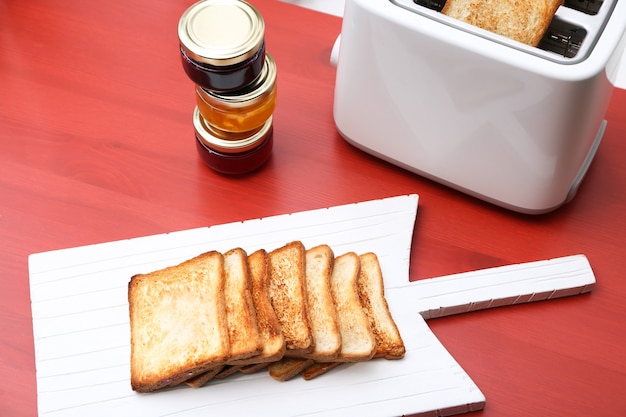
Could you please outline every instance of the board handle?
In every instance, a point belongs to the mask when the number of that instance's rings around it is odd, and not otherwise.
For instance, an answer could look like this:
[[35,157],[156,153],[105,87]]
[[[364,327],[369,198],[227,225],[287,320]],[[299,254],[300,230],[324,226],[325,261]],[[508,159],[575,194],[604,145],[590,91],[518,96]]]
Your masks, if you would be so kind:
[[429,319],[490,308],[550,299],[587,293],[593,289],[596,279],[586,256],[582,255],[574,255],[554,259],[510,265],[450,275],[417,281],[410,284],[412,295],[417,294],[418,310],[424,319]]

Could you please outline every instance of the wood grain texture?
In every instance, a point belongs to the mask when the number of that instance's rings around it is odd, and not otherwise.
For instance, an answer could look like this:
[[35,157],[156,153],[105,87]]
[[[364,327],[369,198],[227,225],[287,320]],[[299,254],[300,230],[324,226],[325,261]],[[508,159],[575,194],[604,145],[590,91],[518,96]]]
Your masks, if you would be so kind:
[[334,69],[328,64],[329,52],[341,26],[341,19],[271,0],[253,0],[267,21],[266,43],[278,65],[278,102],[275,114],[275,149],[271,160],[259,173],[240,178],[222,177],[204,166],[195,152],[191,122],[193,87],[180,66],[175,28],[180,15],[193,1],[184,0],[89,1],[67,0],[60,4],[41,0],[0,2],[0,261],[0,415],[37,416],[33,342],[26,258],[31,253],[185,229],[409,193],[420,194],[420,207],[411,257],[411,278],[415,280],[465,271],[581,253],[587,255],[599,282],[590,295],[433,320],[429,326],[486,395],[488,404],[480,416],[523,415],[587,415],[622,416],[625,409],[626,363],[623,359],[626,330],[626,282],[623,277],[626,236],[626,165],[622,160],[626,150],[626,91],[615,91],[607,115],[608,127],[600,149],[574,201],[556,212],[536,218],[514,214],[460,194],[368,156],[346,144],[337,133],[332,120]]

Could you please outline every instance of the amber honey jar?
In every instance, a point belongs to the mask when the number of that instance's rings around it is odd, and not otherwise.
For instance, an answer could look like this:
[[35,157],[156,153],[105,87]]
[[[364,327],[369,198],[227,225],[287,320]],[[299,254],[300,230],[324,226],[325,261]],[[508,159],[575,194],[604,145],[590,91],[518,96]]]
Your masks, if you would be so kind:
[[221,93],[208,90],[200,86],[196,86],[196,102],[200,113],[205,120],[214,127],[221,130],[231,132],[245,132],[253,130],[263,125],[272,114],[275,108],[277,91],[276,84],[276,65],[270,54],[266,54],[265,63],[260,75],[253,82],[242,89],[226,93]]
[[270,158],[273,145],[273,128],[271,115],[260,127],[248,132],[240,132],[236,133],[223,131],[215,128],[205,121],[196,106],[193,116],[193,123],[195,131],[197,149],[204,163],[215,171],[225,174],[236,175],[249,173],[261,167]]
[[179,21],[178,32],[182,65],[189,78],[196,84],[208,90],[223,92],[238,90],[253,82],[262,71],[265,61],[265,26],[263,18],[256,8],[242,0],[203,0],[194,4],[184,12]]

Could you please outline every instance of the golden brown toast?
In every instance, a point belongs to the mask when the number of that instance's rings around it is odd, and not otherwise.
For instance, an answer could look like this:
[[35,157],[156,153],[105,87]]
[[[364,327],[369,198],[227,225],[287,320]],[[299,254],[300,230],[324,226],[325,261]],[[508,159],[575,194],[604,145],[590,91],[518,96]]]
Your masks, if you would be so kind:
[[441,13],[481,28],[507,37],[532,46],[537,46],[547,30],[559,6],[563,4],[563,0],[447,0]]
[[270,268],[269,283],[269,292],[272,305],[279,321],[282,333],[285,339],[286,348],[285,356],[297,357],[311,351],[313,347],[313,339],[308,319],[305,274],[305,248],[301,242],[295,241],[288,244],[269,253]]
[[377,342],[377,348],[374,357],[383,357],[387,359],[399,359],[405,356],[405,347],[397,327],[388,308],[388,304],[384,295],[384,287],[383,276],[377,256],[372,252],[360,255],[361,267],[357,285],[359,294],[363,308],[368,318]]
[[223,292],[224,288],[224,263],[222,254],[212,251],[200,255],[178,265],[145,274],[137,274],[130,279],[128,293],[131,336],[131,388],[139,392],[147,392],[182,382],[221,364],[229,357],[230,349]]
[[330,281],[334,260],[334,253],[328,245],[320,245],[306,250],[306,279],[308,315],[314,340],[314,347],[312,351],[302,356],[321,362],[330,362],[337,358],[341,349],[341,336],[337,322],[337,314],[330,286]]
[[342,343],[341,350],[336,362],[353,362],[370,360],[376,352],[376,341],[375,336],[370,327],[369,321],[362,308],[357,286],[357,281],[360,270],[360,259],[355,253],[349,252],[335,258],[331,279],[331,290],[336,305],[338,322]]
[[237,361],[233,363],[240,365],[256,364],[276,361],[282,358],[285,352],[285,342],[277,316],[271,304],[268,285],[269,275],[269,264],[268,255],[266,251],[262,249],[256,251],[248,256],[247,260],[251,287],[251,293],[255,308],[260,340],[261,340],[262,350],[259,354],[250,358]]
[[377,356],[395,360],[404,356],[405,348],[384,296],[383,276],[376,255],[370,252],[360,256],[350,252],[336,258],[329,246],[323,244],[307,250],[298,240],[268,253],[261,249],[248,256],[242,248],[235,248],[222,255],[215,251],[205,253],[178,265],[149,273],[135,275],[130,280],[128,294],[131,329],[131,387],[138,392],[147,392],[185,382],[191,387],[200,387],[212,379],[224,378],[237,372],[250,373],[266,367],[273,379],[285,381],[300,373],[305,381],[321,375],[342,363],[365,361]]
[[230,351],[229,364],[236,360],[248,358],[259,354],[263,348],[260,340],[257,322],[257,316],[253,301],[249,276],[246,252],[240,248],[234,248],[224,254],[224,273],[225,277],[224,296],[226,308],[226,316],[229,332]]

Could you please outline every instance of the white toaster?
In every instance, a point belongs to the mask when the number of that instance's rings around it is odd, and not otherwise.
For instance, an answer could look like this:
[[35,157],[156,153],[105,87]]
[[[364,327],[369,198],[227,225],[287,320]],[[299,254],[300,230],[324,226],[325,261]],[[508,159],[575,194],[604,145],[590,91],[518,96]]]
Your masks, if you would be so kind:
[[337,129],[348,142],[369,153],[428,178],[508,209],[531,214],[545,213],[558,208],[573,197],[599,146],[606,124],[604,117],[612,91],[618,64],[626,45],[626,0],[567,0],[558,10],[547,33],[538,47],[531,47],[440,14],[446,0],[346,0],[338,53],[334,105],[334,117]]

